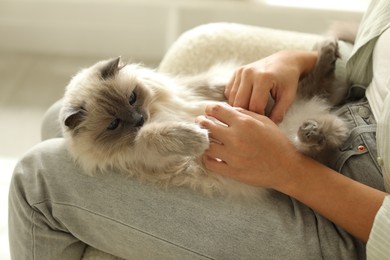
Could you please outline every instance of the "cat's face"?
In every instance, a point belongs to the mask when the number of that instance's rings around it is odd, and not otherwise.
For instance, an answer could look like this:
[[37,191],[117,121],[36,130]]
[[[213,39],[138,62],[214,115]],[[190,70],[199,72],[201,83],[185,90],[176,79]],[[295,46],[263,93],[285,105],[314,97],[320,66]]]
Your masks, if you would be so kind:
[[123,149],[128,148],[133,144],[137,134],[144,124],[147,123],[150,116],[149,107],[153,100],[153,90],[146,86],[144,79],[137,69],[136,65],[119,66],[119,58],[101,62],[88,69],[84,70],[73,79],[68,87],[64,102],[64,106],[61,113],[61,118],[65,132],[69,134],[76,146],[82,147],[86,151],[109,154],[123,151]]

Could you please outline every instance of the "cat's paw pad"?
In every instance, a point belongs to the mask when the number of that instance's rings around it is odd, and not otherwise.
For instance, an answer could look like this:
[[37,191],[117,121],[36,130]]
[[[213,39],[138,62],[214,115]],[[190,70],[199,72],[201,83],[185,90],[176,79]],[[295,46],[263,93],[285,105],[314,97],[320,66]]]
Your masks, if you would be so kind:
[[298,131],[298,137],[301,142],[306,144],[306,145],[322,147],[323,146],[325,142],[325,138],[321,130],[317,121],[313,120],[306,120],[300,127]]

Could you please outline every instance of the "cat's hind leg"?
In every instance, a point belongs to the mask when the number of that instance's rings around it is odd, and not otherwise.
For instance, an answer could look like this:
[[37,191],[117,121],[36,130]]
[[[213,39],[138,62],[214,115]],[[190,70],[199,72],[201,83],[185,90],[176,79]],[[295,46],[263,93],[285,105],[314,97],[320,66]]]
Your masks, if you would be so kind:
[[317,63],[315,69],[317,71],[313,72],[316,73],[318,77],[325,78],[329,77],[330,76],[334,76],[335,67],[336,65],[336,61],[340,56],[339,52],[338,43],[336,39],[334,38],[330,38],[320,42],[313,48],[317,50],[319,55]]
[[331,38],[320,42],[314,47],[314,50],[318,51],[318,56],[316,64],[313,70],[307,75],[299,82],[298,91],[298,95],[304,98],[311,98],[314,96],[320,96],[324,98],[329,98],[338,86],[335,75],[336,61],[340,56],[338,49],[338,43],[336,39]]
[[298,144],[297,146],[300,151],[308,155],[313,156],[326,149],[331,149],[339,147],[346,139],[348,135],[349,130],[345,122],[334,114],[329,113],[322,115],[315,119],[309,119],[304,122],[300,127],[297,134]]

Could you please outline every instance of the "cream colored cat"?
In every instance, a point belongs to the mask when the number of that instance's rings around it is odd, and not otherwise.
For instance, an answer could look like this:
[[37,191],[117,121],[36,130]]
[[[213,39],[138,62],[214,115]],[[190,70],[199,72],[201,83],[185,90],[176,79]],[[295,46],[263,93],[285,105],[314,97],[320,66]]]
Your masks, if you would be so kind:
[[[83,70],[74,77],[67,87],[60,116],[64,135],[71,155],[88,175],[97,172],[114,171],[123,173],[156,183],[164,186],[175,185],[179,186],[186,185],[210,195],[215,194],[236,197],[257,198],[261,189],[249,186],[207,171],[203,166],[200,158],[209,144],[208,132],[195,124],[195,118],[204,113],[205,105],[211,102],[225,102],[224,87],[230,78],[237,64],[219,64],[203,74],[189,77],[171,77],[136,64],[120,64],[120,58],[99,62],[91,67]],[[335,62],[338,56],[336,41],[325,41],[319,45],[318,50],[320,55],[315,69],[300,82],[296,100],[280,125],[299,150],[320,160],[321,156],[342,143],[348,134],[348,129],[342,120],[330,112],[330,99],[334,103],[340,101],[342,95],[336,87],[334,76]]]

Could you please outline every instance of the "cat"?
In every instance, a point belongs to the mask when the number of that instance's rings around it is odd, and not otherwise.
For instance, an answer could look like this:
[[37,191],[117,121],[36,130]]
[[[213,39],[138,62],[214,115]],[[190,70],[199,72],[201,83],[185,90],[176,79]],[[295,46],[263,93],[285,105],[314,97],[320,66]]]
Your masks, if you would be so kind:
[[[260,188],[253,187],[207,171],[201,162],[201,156],[208,147],[209,143],[208,131],[195,124],[195,117],[203,115],[206,104],[225,101],[224,88],[238,64],[232,63],[217,64],[204,73],[192,76],[168,76],[137,64],[121,64],[120,57],[108,60],[101,61],[90,67],[82,70],[71,80],[66,89],[60,115],[60,120],[68,149],[71,155],[87,174],[111,170],[140,178],[167,187],[171,185],[178,186],[185,185],[211,196],[215,194],[228,197],[259,198]],[[315,49],[320,53],[314,70],[300,81],[295,101],[279,125],[300,151],[318,160],[328,152],[342,144],[348,134],[348,127],[338,116],[330,112],[331,107],[342,100],[346,87],[336,82],[334,73],[338,50],[337,41],[332,39],[321,42]]]

